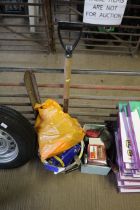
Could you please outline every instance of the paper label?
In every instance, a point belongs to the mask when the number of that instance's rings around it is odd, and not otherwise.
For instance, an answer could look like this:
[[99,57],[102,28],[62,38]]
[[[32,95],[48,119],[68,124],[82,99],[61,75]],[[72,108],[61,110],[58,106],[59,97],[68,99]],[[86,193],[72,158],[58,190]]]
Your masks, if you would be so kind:
[[105,146],[103,145],[89,145],[89,156],[88,154],[89,160],[92,160],[105,161],[106,159]]
[[120,25],[122,21],[124,14],[127,2],[127,0],[85,0],[83,22],[86,23],[98,25]]
[[90,146],[90,159],[97,159],[97,146]]
[[0,124],[1,126],[2,127],[6,129],[7,129],[8,126],[4,123],[3,122]]

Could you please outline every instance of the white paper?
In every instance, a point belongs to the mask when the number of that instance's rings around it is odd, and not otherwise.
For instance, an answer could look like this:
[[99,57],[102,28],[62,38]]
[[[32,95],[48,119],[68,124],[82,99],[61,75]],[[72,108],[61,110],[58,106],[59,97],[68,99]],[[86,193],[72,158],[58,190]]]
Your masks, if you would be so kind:
[[137,189],[133,188],[135,189],[129,188],[120,188],[120,192],[125,193],[134,193],[132,192],[136,193],[134,192],[140,192],[140,189]]
[[130,181],[140,181],[140,177],[134,177],[130,176],[126,175],[128,176],[124,175],[123,175],[119,173],[119,178],[122,180],[127,181],[125,180]]
[[130,169],[134,169],[134,167],[135,169],[134,164],[129,163],[125,163],[125,168],[129,170]]
[[89,138],[89,144],[92,145],[104,145],[104,144],[101,139],[102,138]]
[[122,21],[124,14],[127,2],[127,0],[85,0],[83,22],[86,23],[100,25],[120,25]]
[[127,186],[140,186],[140,181],[124,181],[124,185]]
[[135,173],[135,174],[140,175],[140,170],[136,170]]
[[136,178],[140,178],[140,175],[136,174],[133,174],[133,177]]
[[136,186],[134,187],[140,186],[140,181],[122,181],[118,180],[117,183],[119,187],[125,187]]

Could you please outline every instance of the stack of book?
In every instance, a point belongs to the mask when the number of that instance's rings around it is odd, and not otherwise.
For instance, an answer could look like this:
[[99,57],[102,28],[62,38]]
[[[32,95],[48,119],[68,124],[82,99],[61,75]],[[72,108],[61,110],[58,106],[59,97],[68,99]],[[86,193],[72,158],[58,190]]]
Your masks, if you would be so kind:
[[117,179],[118,188],[120,192],[140,192],[140,102],[131,102],[127,103],[120,103],[119,106],[118,127],[118,129],[115,136],[117,153],[117,162],[119,167],[119,171],[116,175]]

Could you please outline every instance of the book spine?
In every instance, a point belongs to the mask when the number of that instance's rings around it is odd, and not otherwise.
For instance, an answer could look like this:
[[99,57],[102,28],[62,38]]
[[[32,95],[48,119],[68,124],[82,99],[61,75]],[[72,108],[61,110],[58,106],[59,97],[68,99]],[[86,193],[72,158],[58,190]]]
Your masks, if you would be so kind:
[[137,168],[140,168],[139,151],[138,153],[136,139],[135,132],[133,126],[134,126],[133,123],[131,111],[130,105],[128,104],[127,108],[130,121],[130,126],[132,134],[133,140],[133,146],[135,149],[135,153],[134,153],[136,161]]

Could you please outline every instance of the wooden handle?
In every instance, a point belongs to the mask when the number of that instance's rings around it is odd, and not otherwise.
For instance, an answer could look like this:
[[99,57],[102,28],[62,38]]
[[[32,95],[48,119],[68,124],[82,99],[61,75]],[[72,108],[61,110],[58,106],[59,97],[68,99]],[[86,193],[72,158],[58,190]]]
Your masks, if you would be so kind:
[[63,108],[64,112],[68,112],[69,97],[70,93],[70,89],[71,75],[72,57],[71,59],[71,57],[69,58],[66,57],[65,60],[64,75],[64,101]]

